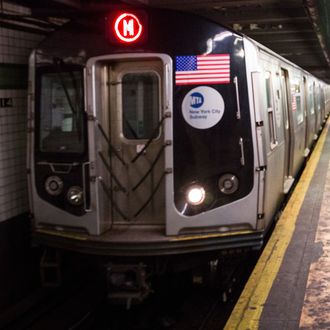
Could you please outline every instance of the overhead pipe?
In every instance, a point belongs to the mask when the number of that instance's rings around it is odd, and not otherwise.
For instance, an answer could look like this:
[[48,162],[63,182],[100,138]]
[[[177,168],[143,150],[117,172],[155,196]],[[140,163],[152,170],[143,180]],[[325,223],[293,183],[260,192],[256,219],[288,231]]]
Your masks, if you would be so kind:
[[[328,15],[326,15],[325,22],[320,15],[320,10],[319,12],[320,4],[320,0],[304,0],[304,6],[311,21],[319,42],[324,56],[330,69],[330,52],[329,48],[330,40],[330,34],[327,28],[329,22]],[[325,3],[323,3],[325,13],[327,13],[327,8]]]

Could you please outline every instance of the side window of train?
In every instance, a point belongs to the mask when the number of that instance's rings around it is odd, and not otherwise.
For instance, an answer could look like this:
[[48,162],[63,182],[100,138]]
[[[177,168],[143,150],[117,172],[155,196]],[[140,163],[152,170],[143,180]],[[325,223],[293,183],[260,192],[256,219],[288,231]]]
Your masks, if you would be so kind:
[[271,72],[266,70],[265,74],[265,78],[266,98],[266,103],[268,116],[269,134],[270,144],[270,148],[273,149],[277,146],[277,134],[276,130],[274,102],[273,95],[273,87],[271,77]]
[[322,113],[323,113],[325,105],[325,101],[324,88],[323,90],[322,85],[320,85],[320,93],[321,107]]
[[319,87],[318,85],[314,83],[314,95],[315,109],[318,114],[320,111],[321,106],[320,105],[320,96]]
[[292,104],[292,112],[296,112],[297,124],[301,124],[304,120],[303,106],[302,101],[302,93],[301,89],[300,80],[299,78],[294,78],[291,84]]
[[315,112],[314,99],[313,88],[313,84],[309,84],[308,91],[308,96],[309,108],[308,106],[309,110],[309,112],[312,116]]
[[128,72],[123,74],[122,79],[122,133],[124,137],[129,140],[147,140],[159,137],[160,133],[159,123],[160,119],[160,80],[159,75],[155,72],[149,71],[151,72]]

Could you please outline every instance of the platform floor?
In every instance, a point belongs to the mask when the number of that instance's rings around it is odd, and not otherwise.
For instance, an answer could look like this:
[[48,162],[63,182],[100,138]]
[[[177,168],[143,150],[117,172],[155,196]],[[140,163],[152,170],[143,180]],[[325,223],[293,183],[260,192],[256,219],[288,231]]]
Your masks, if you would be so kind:
[[329,129],[330,121],[328,120],[303,173],[301,178],[279,220],[249,280],[226,325],[225,329],[262,329],[266,330],[303,329],[330,329],[330,133]]

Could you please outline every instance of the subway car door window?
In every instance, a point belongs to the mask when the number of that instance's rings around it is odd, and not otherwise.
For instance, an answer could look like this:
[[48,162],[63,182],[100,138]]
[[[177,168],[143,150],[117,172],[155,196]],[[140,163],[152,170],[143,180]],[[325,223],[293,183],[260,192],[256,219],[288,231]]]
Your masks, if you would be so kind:
[[278,145],[277,138],[277,132],[276,128],[274,112],[274,108],[273,87],[271,77],[272,79],[272,75],[270,71],[266,71],[265,74],[265,81],[266,95],[266,99],[268,118],[269,130],[270,148],[273,149]]
[[156,138],[159,134],[159,129],[157,129],[159,118],[160,101],[159,96],[159,80],[158,75],[154,72],[139,72],[135,73],[127,73],[122,76],[122,111],[123,135],[126,139],[133,140],[144,140],[152,138]]

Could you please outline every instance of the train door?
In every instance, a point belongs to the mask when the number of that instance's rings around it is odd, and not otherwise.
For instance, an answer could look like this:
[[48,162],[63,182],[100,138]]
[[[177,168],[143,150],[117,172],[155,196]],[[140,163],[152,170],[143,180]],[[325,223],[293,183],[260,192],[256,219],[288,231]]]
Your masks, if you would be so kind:
[[305,124],[305,144],[304,142],[305,148],[305,156],[307,156],[309,152],[309,138],[310,124],[308,112],[308,86],[307,81],[305,76],[303,76],[303,87],[304,101],[304,105],[303,109]]
[[321,83],[320,86],[320,98],[321,114],[321,123],[322,127],[325,121],[325,99],[324,88],[323,90]]
[[169,159],[166,168],[171,168],[172,161],[168,155],[171,143],[165,143],[165,133],[167,141],[171,141],[171,120],[167,120],[170,116],[170,60],[167,55],[147,54],[128,54],[119,56],[113,55],[91,58],[87,63],[87,106],[90,119],[89,124],[90,141],[89,148],[91,163],[91,176],[95,178],[92,200],[96,205],[100,223],[108,222],[108,226],[113,225],[165,225],[165,182],[171,181],[166,177],[165,164],[165,158]]
[[292,173],[292,161],[293,155],[292,148],[293,150],[292,132],[291,134],[292,128],[292,123],[291,108],[289,100],[289,95],[291,95],[290,90],[290,85],[288,71],[282,68],[281,71],[281,84],[282,104],[284,124],[284,130],[285,152],[285,156],[284,179],[284,191],[286,194],[289,190],[293,182]]
[[114,221],[119,222],[130,220],[138,220],[135,224],[147,224],[164,223],[165,219],[164,204],[165,199],[163,174],[164,170],[164,144],[163,131],[160,124],[161,120],[162,99],[161,95],[162,65],[160,60],[147,61],[110,63],[107,67],[109,104],[108,115],[110,144],[118,153],[117,157],[113,154],[110,158],[110,184],[112,196],[112,205],[111,214]]

